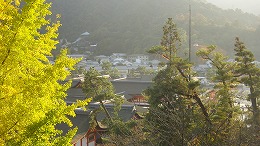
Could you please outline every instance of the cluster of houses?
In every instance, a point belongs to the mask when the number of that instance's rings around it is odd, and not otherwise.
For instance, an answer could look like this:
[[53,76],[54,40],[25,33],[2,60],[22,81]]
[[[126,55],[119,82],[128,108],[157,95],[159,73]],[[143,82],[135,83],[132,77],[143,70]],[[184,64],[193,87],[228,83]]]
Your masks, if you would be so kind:
[[121,77],[125,77],[129,74],[130,70],[134,70],[138,68],[139,67],[143,67],[148,70],[152,70],[155,72],[157,72],[159,70],[158,65],[161,61],[155,59],[151,60],[149,60],[149,55],[140,54],[136,54],[128,55],[124,53],[114,53],[110,56],[107,56],[103,55],[95,56],[94,59],[90,60],[88,59],[88,55],[80,54],[74,54],[68,55],[69,57],[76,58],[82,58],[82,60],[77,64],[78,68],[82,68],[86,70],[89,70],[90,67],[94,67],[97,71],[101,72],[103,70],[102,67],[102,63],[105,62],[109,62],[112,64],[112,68],[116,68],[119,72]]
[[130,70],[135,69],[141,66],[146,68],[147,69],[157,71],[158,69],[157,65],[161,62],[160,57],[157,57],[153,56],[153,60],[150,55],[144,54],[137,54],[115,53],[111,54],[113,55],[107,56],[103,55],[93,56],[93,52],[98,49],[98,47],[97,43],[90,42],[89,40],[90,33],[88,32],[84,32],[74,41],[73,42],[69,42],[65,39],[61,39],[59,44],[61,48],[69,48],[70,55],[68,55],[69,57],[76,58],[81,58],[82,60],[77,64],[78,68],[82,68],[87,70],[91,67],[95,67],[94,68],[99,71],[103,71],[102,70],[101,64],[104,62],[109,62],[114,66],[112,67],[117,68],[120,73],[121,77],[126,77],[129,71]]

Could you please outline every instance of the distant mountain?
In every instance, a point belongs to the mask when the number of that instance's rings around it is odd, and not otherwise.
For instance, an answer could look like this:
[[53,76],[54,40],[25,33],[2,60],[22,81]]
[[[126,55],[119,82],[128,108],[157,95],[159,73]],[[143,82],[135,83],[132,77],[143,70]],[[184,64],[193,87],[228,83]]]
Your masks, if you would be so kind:
[[[65,38],[71,42],[75,41],[80,35],[86,31],[90,33],[89,38],[90,41],[97,43],[98,53],[107,55],[113,52],[136,53],[144,53],[146,49],[159,44],[162,34],[162,28],[167,18],[172,17],[182,32],[184,34],[188,34],[189,6],[189,0],[72,0],[54,0],[52,7],[53,14],[61,14],[61,20],[62,26],[59,31],[60,34],[60,38]],[[241,40],[245,42],[247,47],[252,49],[255,54],[256,54],[260,54],[258,36],[260,35],[260,18],[254,15],[242,12],[241,10],[224,10],[217,7],[202,0],[194,0],[191,2],[192,14],[192,44],[207,45],[216,45],[227,52],[233,51],[234,37],[239,36]],[[187,49],[188,44],[187,41],[183,43],[183,47]],[[187,39],[187,35],[183,36]],[[256,56],[260,59],[260,55]]]
[[229,0],[204,0],[210,3],[214,4],[222,8],[227,9],[240,9],[245,12],[252,13],[256,15],[260,15],[259,4],[260,6],[260,1],[258,0],[246,0],[248,1],[242,0],[231,0],[233,1]]

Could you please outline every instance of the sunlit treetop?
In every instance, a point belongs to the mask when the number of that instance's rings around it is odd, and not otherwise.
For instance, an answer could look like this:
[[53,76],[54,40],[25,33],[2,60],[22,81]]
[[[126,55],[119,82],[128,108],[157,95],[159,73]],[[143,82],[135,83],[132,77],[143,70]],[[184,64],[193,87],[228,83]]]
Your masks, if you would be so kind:
[[70,115],[75,116],[74,110],[77,106],[82,105],[87,103],[87,101],[81,102],[71,106],[66,106],[64,99],[66,95],[65,91],[70,87],[70,81],[62,85],[59,83],[67,78],[77,61],[67,57],[66,50],[63,50],[53,65],[50,63],[46,56],[50,56],[53,49],[58,42],[56,39],[58,35],[57,31],[60,25],[59,21],[47,19],[45,17],[52,14],[49,9],[51,5],[43,0],[27,0],[23,1],[15,0],[1,0],[0,4],[0,91],[0,143],[6,145],[57,145],[58,143],[69,144],[75,130],[70,132],[66,137],[60,137],[61,131],[55,130],[55,125],[64,122],[72,125],[65,115]]

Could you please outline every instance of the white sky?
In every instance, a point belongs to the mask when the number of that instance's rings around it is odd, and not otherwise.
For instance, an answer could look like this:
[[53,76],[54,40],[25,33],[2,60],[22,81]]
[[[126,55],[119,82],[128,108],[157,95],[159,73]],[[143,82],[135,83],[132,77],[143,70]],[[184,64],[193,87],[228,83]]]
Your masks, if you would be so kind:
[[238,8],[245,12],[252,13],[258,15],[260,15],[260,0],[206,0],[210,3],[217,5],[217,6],[222,8],[225,9],[234,9]]

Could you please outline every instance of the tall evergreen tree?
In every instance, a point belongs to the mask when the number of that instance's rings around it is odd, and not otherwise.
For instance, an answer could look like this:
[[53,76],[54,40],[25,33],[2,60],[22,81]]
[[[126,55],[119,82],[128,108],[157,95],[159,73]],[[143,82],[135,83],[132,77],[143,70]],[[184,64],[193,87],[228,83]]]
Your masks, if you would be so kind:
[[167,69],[160,71],[156,77],[155,77],[153,86],[146,91],[146,95],[148,95],[150,104],[149,113],[146,118],[147,125],[147,129],[148,129],[151,135],[150,139],[157,145],[187,145],[190,140],[191,142],[192,136],[192,123],[195,121],[196,117],[193,117],[194,111],[196,108],[193,102],[196,102],[189,99],[187,91],[188,91],[188,87],[187,83],[179,74],[177,70],[175,70],[171,67],[167,67]]
[[258,98],[259,100],[260,90],[259,86],[260,84],[260,70],[256,65],[254,62],[255,60],[253,53],[247,49],[243,42],[240,41],[239,38],[236,38],[235,41],[235,49],[234,49],[236,53],[235,56],[235,61],[237,62],[236,73],[239,78],[240,82],[244,84],[249,87],[250,90],[249,99],[251,101],[252,105],[252,109],[254,117],[254,118],[258,118],[256,117],[259,116],[259,103],[257,103]]
[[175,23],[174,23],[172,18],[168,18],[168,19],[163,27],[163,36],[161,40],[161,44],[160,46],[156,46],[149,50],[148,52],[150,53],[154,53],[159,54],[164,58],[168,60],[170,61],[168,62],[172,62],[172,59],[175,57],[177,57],[177,51],[179,48],[181,44],[181,39]]
[[114,102],[115,108],[114,106],[115,114],[119,111],[124,100],[123,99],[121,96],[115,94],[114,92],[114,88],[112,84],[109,80],[109,78],[107,78],[101,75],[97,70],[92,67],[89,70],[84,73],[84,77],[83,90],[87,97],[92,97],[93,101],[98,102],[99,102],[101,107],[100,109],[104,111],[106,115],[109,120],[110,124],[112,123],[113,119],[109,112],[107,110],[104,104],[104,101],[107,100],[111,100],[111,102]]
[[211,78],[213,83],[215,83],[214,88],[213,87],[215,93],[213,97],[210,97],[207,101],[209,105],[208,109],[210,110],[210,117],[212,121],[213,125],[211,130],[213,131],[209,135],[213,140],[208,142],[214,145],[227,145],[236,142],[236,137],[234,137],[234,130],[240,121],[238,115],[239,107],[235,105],[236,92],[237,92],[236,86],[238,82],[234,76],[234,70],[235,64],[227,61],[229,58],[220,53],[215,51],[215,46],[210,46],[206,48],[199,50],[197,53],[198,56],[211,62],[211,64],[215,73]]
[[255,61],[254,55],[251,51],[247,49],[243,42],[240,41],[238,37],[235,40],[235,59],[237,63],[235,70],[236,76],[240,82],[249,87],[250,94],[248,96],[248,100],[252,101],[251,102],[251,107],[249,111],[252,111],[252,117],[250,123],[246,123],[252,126],[248,129],[249,130],[251,134],[250,133],[249,141],[252,142],[252,145],[259,143],[260,139],[260,113],[259,108],[260,102],[259,104],[260,86],[260,69],[256,66]]
[[148,51],[151,53],[156,53],[167,59],[169,61],[167,65],[166,69],[160,71],[156,77],[155,77],[153,86],[147,90],[146,89],[146,94],[149,98],[150,107],[149,109],[149,113],[146,118],[147,128],[150,133],[151,139],[158,145],[186,145],[194,143],[195,139],[193,138],[198,136],[203,128],[204,125],[208,125],[206,127],[212,124],[207,110],[205,106],[200,98],[198,89],[199,85],[199,82],[190,79],[194,74],[191,70],[191,63],[188,62],[187,59],[183,59],[179,57],[177,52],[180,44],[181,44],[176,26],[170,17],[163,28],[163,35],[161,43],[161,46],[155,47]]

